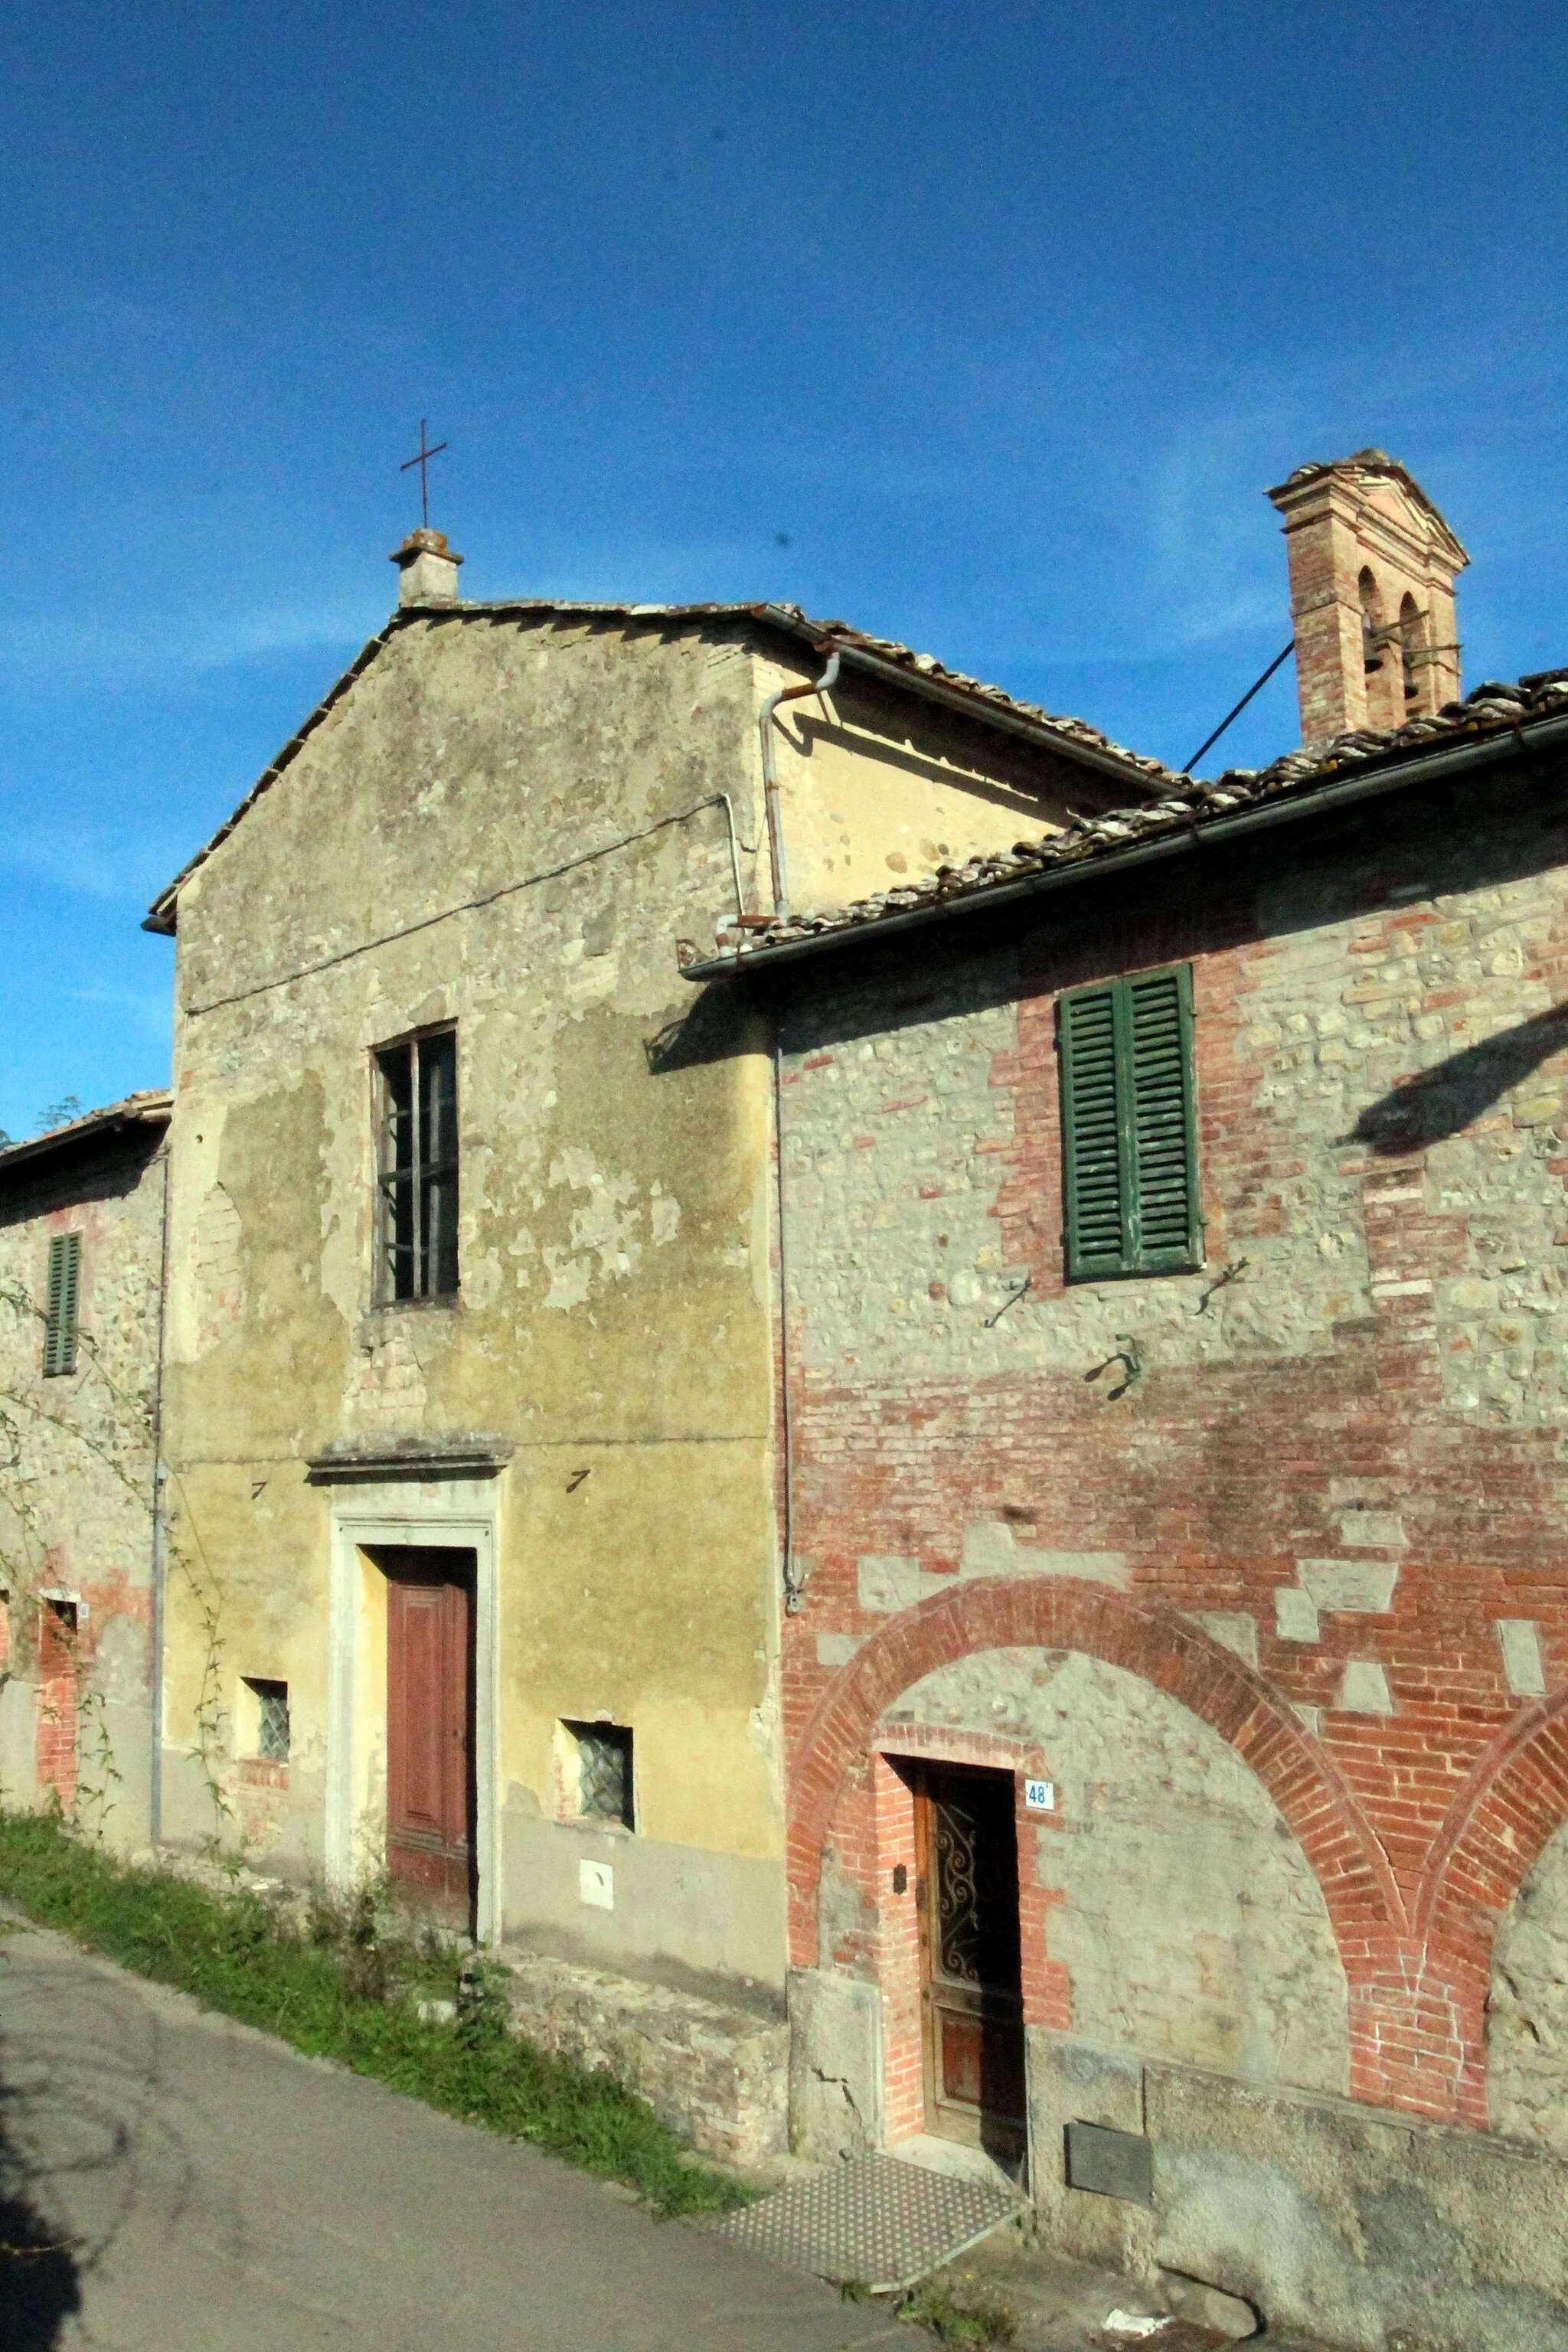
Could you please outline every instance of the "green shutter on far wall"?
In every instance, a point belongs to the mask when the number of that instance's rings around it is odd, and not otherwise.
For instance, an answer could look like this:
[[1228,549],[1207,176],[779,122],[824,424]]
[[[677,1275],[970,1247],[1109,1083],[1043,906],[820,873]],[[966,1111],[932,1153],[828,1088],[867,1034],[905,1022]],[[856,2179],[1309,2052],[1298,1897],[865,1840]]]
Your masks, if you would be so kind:
[[79,1232],[56,1235],[50,1239],[46,1307],[44,1372],[46,1377],[69,1375],[77,1367],[81,1237]]
[[1197,1168],[1190,966],[1180,966],[1098,984],[1064,994],[1058,1005],[1066,1212],[1066,1270],[1068,1280],[1192,1270],[1202,1264],[1202,1227]]

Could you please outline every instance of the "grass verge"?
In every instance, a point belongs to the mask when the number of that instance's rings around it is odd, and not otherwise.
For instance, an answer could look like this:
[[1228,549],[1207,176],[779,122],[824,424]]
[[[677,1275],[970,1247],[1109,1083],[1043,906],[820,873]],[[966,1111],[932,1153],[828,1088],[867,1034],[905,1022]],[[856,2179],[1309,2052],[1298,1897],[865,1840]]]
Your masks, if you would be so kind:
[[1016,2334],[1017,2317],[1011,2305],[990,2287],[968,2275],[957,2282],[940,2276],[923,2283],[898,2305],[899,2316],[926,2327],[943,2344],[985,2347],[1011,2346]]
[[[56,1818],[0,1811],[0,1894],[35,1919],[142,1975],[187,1991],[205,2005],[275,2034],[307,2054],[329,2057],[450,2114],[541,2147],[593,2173],[629,2185],[663,2215],[716,2212],[748,2200],[743,2187],[700,2165],[647,2105],[605,2073],[583,2070],[512,2035],[499,1971],[468,1965],[384,1923],[367,1899],[346,1909],[320,1905],[306,1930],[289,1927],[260,1896],[240,1890],[220,1895],[162,1872],[132,1867],[77,1841]],[[418,1994],[444,1995],[458,2004],[451,2022],[426,2021],[415,2007]]]

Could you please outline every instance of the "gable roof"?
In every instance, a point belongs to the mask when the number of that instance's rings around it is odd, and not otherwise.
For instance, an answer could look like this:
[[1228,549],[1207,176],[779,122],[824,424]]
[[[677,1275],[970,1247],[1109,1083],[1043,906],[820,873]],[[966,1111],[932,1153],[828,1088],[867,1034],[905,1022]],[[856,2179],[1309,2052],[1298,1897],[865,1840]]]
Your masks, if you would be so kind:
[[988,726],[1022,735],[1121,784],[1131,794],[1152,794],[1181,781],[1164,763],[1125,748],[1083,720],[1050,713],[896,641],[875,637],[842,621],[813,619],[794,604],[763,603],[645,604],[521,599],[403,607],[372,637],[220,827],[155,898],[142,927],[155,933],[174,933],[180,888],[233,832],[397,634],[414,623],[430,619],[596,619],[681,625],[742,618],[802,641],[816,652],[837,647],[846,665],[939,702]]
[[1281,816],[1301,814],[1420,781],[1485,757],[1568,742],[1568,668],[1529,675],[1515,685],[1489,681],[1437,713],[1391,730],[1347,732],[1316,751],[1294,751],[1260,771],[1232,769],[1213,782],[1179,778],[1180,790],[1150,803],[1089,818],[1075,818],[1060,832],[939,870],[933,877],[851,904],[728,929],[716,954],[704,959],[686,941],[677,950],[681,971],[692,982],[777,964],[970,910],[977,911],[1116,866],[1146,863]]
[[1366,447],[1339,460],[1313,461],[1299,466],[1283,482],[1268,491],[1268,498],[1282,512],[1299,501],[1315,484],[1331,476],[1347,482],[1355,476],[1389,480],[1399,487],[1415,508],[1425,514],[1457,570],[1468,567],[1470,558],[1444,516],[1403,463],[1376,447]]

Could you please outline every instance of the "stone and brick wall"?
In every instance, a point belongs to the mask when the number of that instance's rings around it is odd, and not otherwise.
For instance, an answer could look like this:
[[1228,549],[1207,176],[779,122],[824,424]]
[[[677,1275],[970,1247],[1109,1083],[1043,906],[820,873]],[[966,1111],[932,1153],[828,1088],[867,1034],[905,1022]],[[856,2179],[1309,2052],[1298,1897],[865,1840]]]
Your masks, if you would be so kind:
[[[153,1417],[163,1227],[164,1112],[155,1107],[118,1130],[62,1139],[48,1150],[0,1166],[0,1802],[55,1803],[118,1847],[143,1845],[149,1834],[151,1794]],[[44,1310],[51,1239],[65,1233],[80,1235],[79,1339],[74,1372],[47,1379],[43,1371]]]
[[[783,1085],[795,1546],[805,1604],[784,1629],[794,1963],[880,1987],[888,2136],[920,2127],[912,1896],[890,1891],[909,1822],[887,1755],[1004,1762],[1055,1781],[1058,1811],[1021,1822],[1026,2011],[1032,2027],[1103,2048],[1562,2147],[1568,2063],[1558,2029],[1568,1958],[1568,1563],[1563,1558],[1568,1028],[1568,844],[1553,776],[1517,772],[1511,782],[1431,792],[1247,858],[1217,852],[1193,890],[1091,885],[1035,936],[862,952],[787,1011]],[[1068,1286],[1064,1280],[1054,1003],[1063,986],[1180,959],[1193,963],[1206,1266],[1192,1275]]]

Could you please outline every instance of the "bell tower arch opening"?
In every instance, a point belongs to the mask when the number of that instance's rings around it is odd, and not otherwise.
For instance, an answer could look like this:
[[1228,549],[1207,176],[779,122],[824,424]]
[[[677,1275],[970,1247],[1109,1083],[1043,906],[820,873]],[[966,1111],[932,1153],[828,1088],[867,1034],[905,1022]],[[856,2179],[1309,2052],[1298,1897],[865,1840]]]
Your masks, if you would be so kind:
[[1302,466],[1267,494],[1280,514],[1287,544],[1303,746],[1317,751],[1339,734],[1366,728],[1386,730],[1440,709],[1461,690],[1454,583],[1469,557],[1435,505],[1404,466],[1382,450],[1368,447],[1346,458]]

